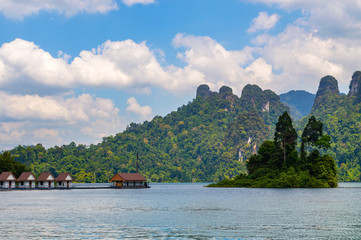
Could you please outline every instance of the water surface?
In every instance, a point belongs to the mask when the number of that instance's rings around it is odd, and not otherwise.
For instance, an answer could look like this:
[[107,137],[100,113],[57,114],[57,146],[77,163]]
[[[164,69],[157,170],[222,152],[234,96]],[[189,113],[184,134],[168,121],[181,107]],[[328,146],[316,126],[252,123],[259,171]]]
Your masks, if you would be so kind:
[[340,239],[361,238],[361,183],[341,183],[338,189],[257,189],[235,188],[203,188],[204,184],[151,184],[152,188],[148,189],[126,189],[121,190],[111,189],[50,190],[16,191],[0,192],[0,239],[124,239],[128,238],[133,239],[325,239],[336,238]]

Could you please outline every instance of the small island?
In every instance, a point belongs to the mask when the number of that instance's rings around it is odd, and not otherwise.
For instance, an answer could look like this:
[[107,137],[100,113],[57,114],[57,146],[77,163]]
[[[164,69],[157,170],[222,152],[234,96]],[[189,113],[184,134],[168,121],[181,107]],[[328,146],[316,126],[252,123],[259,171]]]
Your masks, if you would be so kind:
[[296,149],[297,143],[297,134],[292,124],[292,120],[286,111],[279,118],[277,123],[273,141],[265,141],[259,148],[258,153],[250,157],[247,163],[248,175],[244,174],[239,175],[233,179],[226,179],[214,184],[207,185],[210,187],[238,187],[261,188],[330,188],[337,187],[337,174],[335,160],[330,156],[322,153],[324,149],[330,148],[330,136],[323,134],[323,123],[319,121],[313,116],[310,117],[306,126],[303,131],[299,153]]

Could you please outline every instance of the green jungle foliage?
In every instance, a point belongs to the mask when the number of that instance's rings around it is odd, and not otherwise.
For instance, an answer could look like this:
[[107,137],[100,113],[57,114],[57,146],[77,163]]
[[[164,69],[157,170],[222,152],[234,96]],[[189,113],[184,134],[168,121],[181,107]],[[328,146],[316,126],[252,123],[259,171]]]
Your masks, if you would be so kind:
[[[330,148],[324,152],[331,156],[335,159],[338,166],[338,171],[339,181],[361,181],[361,96],[361,72],[356,71],[353,75],[350,85],[350,91],[348,95],[339,95],[337,80],[330,76],[327,76],[321,79],[320,85],[311,113],[313,115],[323,122],[324,132],[331,137],[331,141]],[[299,126],[304,126],[308,118],[306,118],[301,120]]]
[[314,187],[337,187],[337,174],[335,161],[330,155],[321,155],[319,150],[325,148],[329,148],[331,139],[328,135],[323,135],[323,122],[317,121],[315,117],[311,116],[302,134],[300,155],[296,150],[297,140],[297,134],[292,125],[292,120],[286,111],[279,119],[274,136],[274,141],[266,140],[260,147],[257,154],[253,155],[247,163],[248,175],[244,174],[240,174],[232,180],[227,179],[215,184],[208,185],[211,187],[245,187],[268,188],[275,188]]
[[3,172],[12,172],[17,179],[21,174],[22,172],[26,172],[30,170],[26,165],[21,163],[14,160],[14,156],[11,156],[10,152],[8,151],[6,151],[1,154],[0,155],[0,173]]
[[[70,172],[78,182],[106,182],[117,172],[136,172],[138,166],[139,171],[152,182],[217,182],[223,179],[229,179],[247,172],[246,162],[259,148],[261,143],[272,138],[272,134],[275,130],[277,119],[284,111],[288,111],[288,107],[282,103],[277,95],[269,90],[263,90],[256,85],[246,85],[240,98],[233,94],[231,88],[225,86],[220,89],[219,93],[210,91],[208,85],[200,85],[197,90],[196,98],[192,101],[164,117],[157,116],[151,121],[147,121],[141,124],[131,123],[126,130],[113,136],[105,137],[101,143],[89,146],[77,145],[73,142],[67,145],[57,146],[47,149],[40,144],[33,146],[18,146],[10,151],[15,160],[27,165],[36,175],[49,171],[56,175],[61,172]],[[323,122],[324,133],[331,137],[330,148],[318,150],[322,153],[326,153],[335,159],[338,167],[338,176],[340,181],[361,181],[361,72],[354,72],[350,86],[350,91],[348,95],[340,95],[336,79],[331,76],[327,76],[321,79],[320,84],[310,115],[298,121],[297,132],[299,137],[311,114]],[[302,147],[300,139],[296,148]],[[139,153],[139,161],[137,161],[137,153]]]
[[[19,146],[10,151],[16,160],[28,165],[37,176],[42,172],[50,172],[55,176],[61,172],[69,172],[79,182],[107,182],[117,172],[136,172],[137,170],[152,182],[213,182],[235,177],[241,172],[246,172],[245,160],[249,158],[257,149],[258,145],[270,137],[278,117],[283,112],[289,109],[281,103],[278,96],[270,90],[263,90],[255,85],[248,85],[243,89],[241,99],[233,94],[231,88],[225,86],[220,89],[219,93],[209,91],[208,85],[201,85],[197,90],[197,98],[164,117],[157,116],[151,121],[146,121],[142,124],[131,123],[126,130],[113,136],[105,137],[102,142],[96,145],[85,146],[72,143],[60,147],[56,146],[46,150],[41,144],[34,146]],[[140,157],[137,162],[137,153]]]

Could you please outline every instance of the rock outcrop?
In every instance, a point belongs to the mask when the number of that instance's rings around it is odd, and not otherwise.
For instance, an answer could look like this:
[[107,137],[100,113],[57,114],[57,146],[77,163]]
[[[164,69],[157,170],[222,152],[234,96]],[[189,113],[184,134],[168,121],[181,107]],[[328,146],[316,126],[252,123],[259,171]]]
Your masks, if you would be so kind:
[[205,98],[209,97],[211,94],[211,92],[209,86],[207,84],[203,84],[201,85],[197,88],[197,90],[196,97],[200,97]]
[[333,76],[327,75],[320,80],[320,82],[318,90],[316,94],[316,98],[321,96],[328,95],[340,95],[340,92],[338,87],[338,83],[336,79]]
[[219,95],[220,94],[223,96],[232,96],[233,94],[232,88],[231,88],[227,86],[222,86],[219,91]]
[[312,109],[311,113],[315,110],[325,107],[329,101],[327,100],[332,97],[336,97],[340,96],[340,92],[338,87],[338,83],[336,79],[333,76],[327,75],[320,80],[319,88],[318,89]]
[[349,88],[350,90],[348,94],[349,98],[351,96],[355,96],[357,102],[361,102],[361,71],[357,71],[353,74],[352,79]]

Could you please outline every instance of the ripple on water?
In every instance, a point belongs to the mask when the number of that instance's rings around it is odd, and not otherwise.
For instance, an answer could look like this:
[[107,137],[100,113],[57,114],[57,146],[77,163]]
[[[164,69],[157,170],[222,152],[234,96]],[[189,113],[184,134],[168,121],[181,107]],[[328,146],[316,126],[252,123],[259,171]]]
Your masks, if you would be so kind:
[[358,201],[361,197],[361,188],[351,187],[352,188],[324,189],[209,189],[197,184],[170,184],[164,185],[158,184],[144,191],[100,190],[44,191],[20,192],[22,193],[1,192],[0,211],[0,239],[137,239],[275,239],[327,239],[332,238],[357,239],[361,234],[361,206]]

